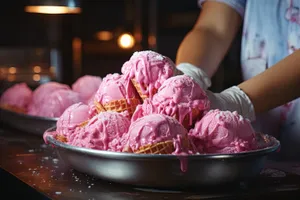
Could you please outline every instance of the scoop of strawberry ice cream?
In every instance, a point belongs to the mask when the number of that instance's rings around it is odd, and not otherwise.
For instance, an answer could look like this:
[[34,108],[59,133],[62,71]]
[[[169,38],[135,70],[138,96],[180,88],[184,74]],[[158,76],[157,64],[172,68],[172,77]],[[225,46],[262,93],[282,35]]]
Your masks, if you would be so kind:
[[[141,87],[143,93],[151,97],[152,97],[151,91],[153,91],[153,89],[157,89],[161,86],[164,81],[174,75],[176,68],[174,63],[169,58],[158,53],[150,50],[135,52],[128,61],[124,63],[121,70],[127,79],[134,79]],[[143,87],[147,85],[147,88]]]
[[139,97],[130,80],[124,78],[124,76],[116,73],[113,74],[109,74],[105,77],[104,77],[102,82],[98,90],[95,95],[94,99],[98,102],[103,105],[111,102],[112,101],[124,99],[130,100],[128,99],[133,98],[139,99]]
[[121,113],[106,111],[107,112],[102,112],[95,116],[89,120],[88,124],[81,129],[75,134],[73,134],[73,137],[68,138],[68,143],[75,146],[88,148],[102,150],[114,151],[118,152],[122,150],[125,144],[122,139],[123,135],[127,133],[130,125],[129,119]]
[[255,140],[255,132],[253,129],[249,120],[244,118],[236,112],[225,111],[215,110],[211,110],[199,121],[196,123],[194,129],[189,130],[189,135],[191,139],[197,148],[200,153],[236,153],[256,149],[257,147]]
[[32,97],[32,90],[28,87],[26,83],[18,83],[20,84],[16,84],[6,90],[5,91],[1,96],[0,100],[0,104],[4,106],[6,105],[15,107],[23,110],[26,111],[31,101]]
[[94,95],[98,89],[102,81],[101,77],[89,75],[84,75],[76,80],[76,81],[72,86],[72,90],[79,93],[81,101],[87,104],[91,98],[93,98]]
[[128,137],[127,146],[129,146],[133,152],[138,151],[141,147],[171,140],[174,142],[175,154],[183,151],[188,152],[188,150],[184,144],[184,140],[187,136],[187,130],[174,118],[166,115],[160,114],[151,114],[138,119],[130,125],[127,137]]
[[60,134],[62,134],[68,138],[68,135],[73,133],[77,127],[79,127],[85,122],[89,119],[89,107],[86,105],[80,102],[81,103],[76,103],[68,107],[59,118],[57,122],[57,127],[56,131]]
[[41,103],[34,104],[32,105],[31,110],[29,110],[28,114],[44,117],[50,117],[55,118],[60,117],[67,108],[72,105],[81,101],[78,93],[71,90],[65,89],[60,89],[48,94],[47,93],[47,98],[44,98]]
[[44,104],[49,101],[47,100],[50,95],[54,92],[58,90],[71,90],[69,86],[67,85],[56,82],[47,82],[49,83],[45,83],[37,87],[33,92],[32,100],[29,106],[28,107],[28,114],[33,115],[39,115],[37,114],[41,111],[37,110],[41,107],[44,107]]
[[[197,119],[202,117],[204,113],[206,113],[210,107],[210,103],[207,96],[205,92],[193,79],[188,76],[184,75],[176,76],[170,78],[165,81],[151,100],[144,101],[143,105],[139,105],[133,115],[132,120],[133,121],[143,116],[153,113],[159,113],[175,117],[182,123],[187,116],[189,116],[189,125],[192,125],[193,121]],[[197,110],[197,118],[192,114]]]

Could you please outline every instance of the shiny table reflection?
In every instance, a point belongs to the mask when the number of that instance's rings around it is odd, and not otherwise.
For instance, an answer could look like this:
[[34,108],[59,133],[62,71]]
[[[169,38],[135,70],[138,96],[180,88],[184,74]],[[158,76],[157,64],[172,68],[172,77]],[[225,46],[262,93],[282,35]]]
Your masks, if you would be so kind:
[[[203,188],[192,189],[184,191],[176,191],[158,190],[146,188],[140,188],[103,181],[71,169],[56,155],[51,146],[45,145],[41,137],[27,133],[18,131],[1,124],[0,133],[0,167],[3,171],[0,177],[9,177],[6,179],[17,179],[23,182],[25,188],[32,193],[42,194],[38,198],[49,199],[113,199],[124,200],[131,199],[135,200],[146,199],[170,199],[174,200],[181,199],[191,200],[202,199],[249,199],[264,199],[267,197],[287,197],[291,200],[291,195],[300,193],[300,163],[269,161],[266,167],[256,181],[249,183],[239,183],[235,185],[229,185],[225,187]],[[18,188],[5,187],[17,191]],[[2,184],[8,184],[1,180]]]

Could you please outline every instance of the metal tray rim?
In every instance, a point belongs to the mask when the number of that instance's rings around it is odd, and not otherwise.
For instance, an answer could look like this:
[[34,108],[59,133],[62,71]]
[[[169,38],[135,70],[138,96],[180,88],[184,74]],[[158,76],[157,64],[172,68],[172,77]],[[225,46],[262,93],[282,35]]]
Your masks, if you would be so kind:
[[59,118],[43,117],[31,115],[20,113],[14,112],[6,109],[0,108],[0,112],[6,112],[16,116],[22,117],[34,120],[42,120],[53,121],[57,121],[58,119]]
[[[177,155],[145,154],[138,154],[132,153],[116,152],[100,150],[86,148],[73,146],[56,140],[56,139],[49,135],[48,135],[46,139],[51,144],[57,147],[71,151],[88,155],[94,156],[98,156],[103,158],[116,159],[139,159],[143,160],[148,159],[146,160],[153,159],[178,159],[178,157],[184,157],[184,158],[201,160],[210,159],[235,159],[252,156],[261,156],[276,151],[280,147],[280,143],[278,140],[271,136],[274,141],[273,145],[268,147],[256,150],[249,151],[232,154],[205,154],[183,155]],[[46,132],[52,131],[56,129],[56,125],[46,130]]]

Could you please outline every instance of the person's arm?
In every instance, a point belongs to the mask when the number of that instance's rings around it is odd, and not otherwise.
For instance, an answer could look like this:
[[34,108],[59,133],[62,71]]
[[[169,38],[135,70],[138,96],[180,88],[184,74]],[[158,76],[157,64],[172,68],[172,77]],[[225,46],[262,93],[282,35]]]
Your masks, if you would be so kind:
[[249,97],[253,104],[256,113],[261,113],[286,103],[300,96],[300,49],[291,55],[282,60],[264,72],[238,85]]
[[236,86],[227,89],[220,93],[213,93],[207,90],[207,93],[211,103],[211,109],[215,109],[236,111],[243,116],[250,119],[252,122],[255,118],[255,114],[259,114],[284,104],[296,98],[300,97],[300,49],[291,55],[282,60],[270,68],[258,75]]
[[212,1],[206,1],[203,5],[198,19],[192,30],[187,34],[181,43],[177,52],[176,61],[177,66],[181,63],[188,63],[201,68],[207,75],[211,78],[217,70],[219,65],[230,46],[241,24],[242,19],[238,12],[226,4]]

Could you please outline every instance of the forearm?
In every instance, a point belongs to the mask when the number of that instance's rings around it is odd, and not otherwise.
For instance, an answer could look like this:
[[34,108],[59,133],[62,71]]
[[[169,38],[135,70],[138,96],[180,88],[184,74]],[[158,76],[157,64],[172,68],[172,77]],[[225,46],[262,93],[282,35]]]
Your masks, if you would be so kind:
[[256,114],[264,112],[271,109],[288,102],[300,96],[300,49],[294,53],[276,64],[272,67],[264,72],[240,84],[239,87],[248,95],[252,102],[255,110]]
[[227,51],[241,24],[241,17],[235,10],[223,3],[221,3],[212,1],[204,3],[204,4],[198,19],[194,27],[186,36],[181,43],[177,53],[176,64],[185,63],[189,63],[201,68],[209,77],[213,76]]
[[203,28],[197,28],[199,29],[194,29],[189,32],[184,39],[181,44],[179,48],[177,53],[176,64],[179,64],[185,62],[190,63],[196,66],[201,66],[201,69],[205,71],[209,77],[212,77],[217,70],[219,65],[223,58],[227,50],[229,45],[224,41],[213,34],[210,30],[206,30]]

